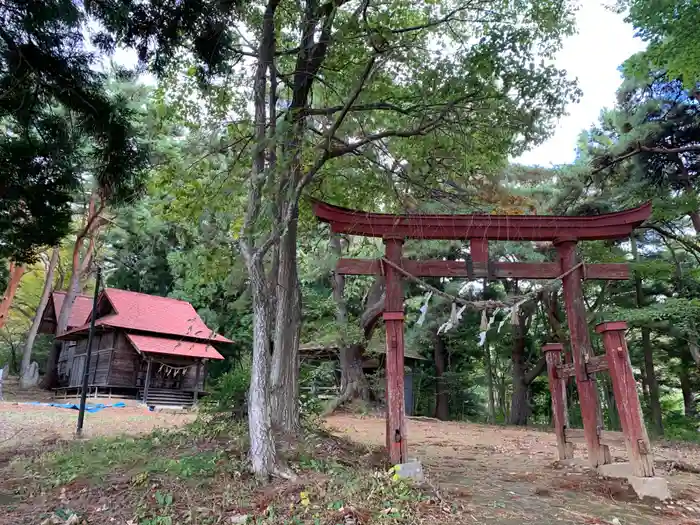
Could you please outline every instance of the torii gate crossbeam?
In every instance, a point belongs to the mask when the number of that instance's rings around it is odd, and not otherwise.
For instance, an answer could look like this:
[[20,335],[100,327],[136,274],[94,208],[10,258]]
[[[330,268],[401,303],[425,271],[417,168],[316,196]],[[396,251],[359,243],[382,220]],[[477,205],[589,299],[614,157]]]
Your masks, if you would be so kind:
[[[381,237],[385,245],[385,258],[412,275],[435,277],[553,279],[562,276],[565,304],[571,340],[573,367],[571,373],[576,379],[590,464],[594,466],[609,462],[605,447],[600,444],[598,422],[599,403],[592,372],[607,369],[607,363],[594,357],[587,324],[582,289],[583,279],[629,279],[628,264],[595,264],[580,266],[576,254],[577,242],[584,240],[620,239],[628,236],[651,215],[651,203],[612,214],[582,217],[557,216],[453,215],[396,215],[355,211],[316,201],[313,212],[321,221],[329,223],[332,232],[363,236]],[[383,316],[386,325],[387,375],[387,448],[392,462],[396,464],[407,461],[407,441],[404,400],[404,317],[401,272],[379,260],[340,259],[335,271],[347,275],[385,274],[386,298]],[[488,260],[488,240],[523,241],[552,241],[556,248],[559,260],[547,263],[493,263]],[[402,258],[403,243],[406,238],[422,239],[469,240],[471,259],[468,263],[456,261],[415,261]]]

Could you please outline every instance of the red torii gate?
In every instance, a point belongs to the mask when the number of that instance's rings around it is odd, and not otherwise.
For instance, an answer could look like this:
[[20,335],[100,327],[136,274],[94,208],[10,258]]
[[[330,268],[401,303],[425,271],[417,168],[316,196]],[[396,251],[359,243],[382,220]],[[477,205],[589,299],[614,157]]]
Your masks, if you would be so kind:
[[[605,356],[593,356],[582,291],[582,279],[625,280],[629,278],[628,264],[579,264],[576,253],[577,242],[587,240],[621,239],[628,236],[651,215],[651,203],[620,212],[595,216],[577,217],[565,216],[452,215],[428,214],[400,215],[371,213],[348,209],[316,201],[312,208],[317,218],[330,224],[331,232],[382,238],[385,245],[385,259],[394,264],[385,264],[380,260],[340,259],[335,270],[344,275],[385,275],[386,297],[383,318],[386,326],[387,414],[387,447],[391,461],[395,464],[407,462],[407,436],[405,422],[404,389],[404,314],[400,267],[412,276],[435,277],[551,279],[562,277],[565,304],[571,340],[573,363],[562,377],[558,376],[568,365],[555,365],[555,359],[550,359],[550,388],[555,404],[555,423],[561,456],[566,457],[565,419],[561,412],[561,386],[565,376],[572,375],[576,378],[589,461],[594,466],[610,462],[606,447],[601,445],[598,418],[599,407],[597,392],[590,374],[610,368],[614,385],[624,381],[625,385],[613,390],[625,399],[617,399],[618,406],[624,407],[624,436],[634,440],[628,446],[629,455],[649,446],[636,391],[628,385],[631,369],[629,359],[620,347],[623,337],[604,337],[606,352],[610,357],[616,351],[627,365],[608,366]],[[558,262],[542,263],[516,263],[488,262],[488,240],[515,241],[552,241],[558,252]],[[406,238],[418,239],[469,240],[471,263],[438,260],[418,261],[402,258],[402,246]]]

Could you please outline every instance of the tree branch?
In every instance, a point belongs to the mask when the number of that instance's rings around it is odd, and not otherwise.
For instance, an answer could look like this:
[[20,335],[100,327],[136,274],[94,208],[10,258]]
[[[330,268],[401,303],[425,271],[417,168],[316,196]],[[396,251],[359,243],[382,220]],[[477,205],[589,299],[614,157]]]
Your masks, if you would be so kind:
[[674,148],[654,147],[643,146],[639,143],[635,149],[614,159],[609,163],[604,166],[594,169],[591,173],[591,175],[596,174],[615,165],[622,161],[644,152],[651,153],[672,154],[676,154],[688,152],[700,152],[700,144],[696,145],[691,145]]
[[[355,105],[348,108],[348,112],[376,111],[394,111],[406,115],[410,115],[410,108],[403,108],[394,104],[382,102]],[[330,116],[345,109],[345,105],[338,105],[324,108],[309,108],[303,112],[307,116]]]
[[546,357],[542,356],[531,370],[524,375],[524,381],[526,385],[530,385],[534,380],[536,378],[545,370],[546,366]]

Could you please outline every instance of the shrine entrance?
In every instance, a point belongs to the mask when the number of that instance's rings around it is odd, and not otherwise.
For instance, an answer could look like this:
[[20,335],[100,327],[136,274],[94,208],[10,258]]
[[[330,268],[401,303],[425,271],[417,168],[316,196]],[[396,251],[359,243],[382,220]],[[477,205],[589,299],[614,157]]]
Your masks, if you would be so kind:
[[[607,446],[601,443],[602,430],[597,390],[592,374],[609,369],[628,455],[637,476],[653,476],[653,463],[650,459],[650,448],[624,338],[624,323],[606,323],[596,329],[603,335],[606,356],[594,356],[588,329],[582,287],[583,279],[624,280],[629,278],[628,264],[585,264],[577,259],[576,249],[578,241],[595,240],[614,240],[627,237],[651,215],[651,204],[615,213],[583,217],[559,216],[449,215],[394,215],[351,210],[315,201],[314,213],[318,219],[329,224],[333,233],[383,238],[386,256],[380,260],[340,259],[335,270],[344,275],[384,275],[386,290],[385,308],[383,314],[386,328],[387,418],[386,442],[389,456],[394,465],[408,461],[408,440],[405,421],[404,390],[404,301],[401,281],[404,276],[480,278],[562,279],[573,363],[561,364],[562,345],[545,345],[560,459],[571,457],[571,442],[579,436],[587,446],[589,462],[594,467],[611,462]],[[510,263],[489,261],[488,240],[513,241],[551,241],[556,248],[558,261],[544,263]],[[402,258],[402,249],[405,239],[470,241],[470,257],[467,261],[411,260]],[[575,376],[584,428],[582,437],[567,429],[565,379]]]

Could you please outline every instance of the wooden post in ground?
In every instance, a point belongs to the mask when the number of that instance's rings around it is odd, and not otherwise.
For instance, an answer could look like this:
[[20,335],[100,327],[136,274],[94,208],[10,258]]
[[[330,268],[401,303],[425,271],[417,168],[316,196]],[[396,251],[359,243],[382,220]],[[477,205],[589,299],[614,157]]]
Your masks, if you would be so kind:
[[[407,461],[407,450],[404,395],[404,324],[403,295],[401,277],[400,273],[390,266],[385,264],[385,275],[386,297],[383,317],[385,322],[386,334],[386,363],[387,431],[386,440],[390,459],[393,464],[403,463]],[[384,238],[386,259],[400,266],[401,261],[403,238]]]
[[600,409],[597,389],[595,383],[586,371],[586,362],[593,354],[587,322],[582,289],[582,281],[583,273],[581,267],[574,269],[579,263],[576,254],[576,239],[556,239],[555,244],[559,256],[562,274],[569,272],[562,277],[565,306],[570,333],[572,355],[575,371],[575,375],[588,453],[589,462],[592,467],[611,462],[608,447],[601,445],[599,439],[599,420],[598,413]]
[[196,367],[195,388],[194,386],[193,400],[195,404],[198,402],[199,385],[201,370],[201,360],[198,360]]
[[552,399],[552,407],[554,427],[557,440],[558,456],[560,460],[573,458],[573,443],[567,443],[565,431],[569,425],[567,407],[566,378],[560,378],[557,372],[557,366],[562,364],[562,357],[563,345],[560,343],[550,343],[544,345],[542,348],[546,358],[550,392]]
[[147,403],[151,372],[152,362],[152,358],[149,356],[147,359],[147,364],[146,377],[144,382],[144,386],[143,401],[145,405]]
[[610,376],[613,384],[613,390],[630,463],[636,476],[645,477],[654,477],[654,463],[649,439],[643,417],[625,338],[625,331],[628,325],[624,322],[608,322],[597,325],[596,331],[602,335],[607,357]]

